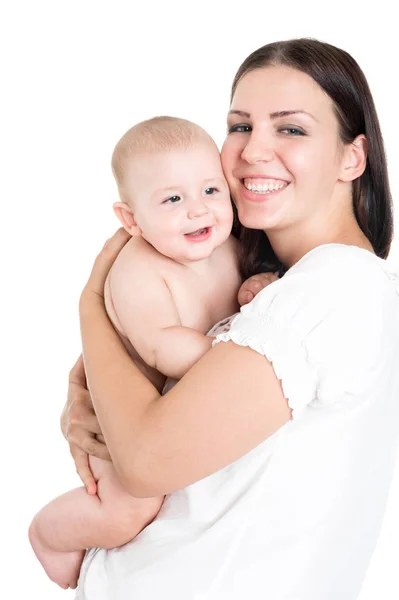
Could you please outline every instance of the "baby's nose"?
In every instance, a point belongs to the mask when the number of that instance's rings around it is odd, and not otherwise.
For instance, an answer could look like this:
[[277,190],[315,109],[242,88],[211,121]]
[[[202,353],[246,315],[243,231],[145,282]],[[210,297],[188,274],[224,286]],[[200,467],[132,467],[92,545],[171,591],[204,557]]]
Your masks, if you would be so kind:
[[188,218],[191,219],[195,219],[205,215],[209,212],[206,206],[203,202],[195,202],[190,207],[188,213]]

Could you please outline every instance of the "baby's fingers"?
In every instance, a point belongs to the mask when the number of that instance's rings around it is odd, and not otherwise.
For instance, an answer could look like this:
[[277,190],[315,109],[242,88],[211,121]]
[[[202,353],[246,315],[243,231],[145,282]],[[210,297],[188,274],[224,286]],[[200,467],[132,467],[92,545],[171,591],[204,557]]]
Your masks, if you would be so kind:
[[263,273],[257,274],[251,277],[244,282],[240,288],[238,294],[238,301],[241,306],[248,303],[264,288],[278,279],[277,275],[273,273],[267,272],[269,273]]

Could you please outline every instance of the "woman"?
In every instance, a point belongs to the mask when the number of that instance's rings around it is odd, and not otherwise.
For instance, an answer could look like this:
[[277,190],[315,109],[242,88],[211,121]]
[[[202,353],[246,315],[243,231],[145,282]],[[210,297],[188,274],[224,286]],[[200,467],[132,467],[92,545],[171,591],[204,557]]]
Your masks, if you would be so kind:
[[218,336],[216,345],[160,402],[158,392],[132,363],[107,318],[103,300],[103,286],[107,272],[127,237],[120,232],[110,240],[98,257],[80,301],[81,326],[86,373],[96,416],[74,417],[89,402],[81,360],[71,372],[70,398],[63,421],[80,474],[89,481],[84,452],[104,456],[105,449],[89,435],[102,432],[121,481],[134,496],[168,495],[158,517],[131,543],[114,551],[90,550],[82,567],[78,596],[88,600],[174,598],[306,600],[353,600],[358,594],[380,529],[396,454],[399,419],[398,393],[399,319],[398,278],[389,272],[385,263],[392,237],[392,211],[382,137],[369,88],[361,70],[349,54],[327,44],[305,39],[270,44],[256,51],[243,62],[233,83],[227,138],[222,150],[223,166],[242,225],[243,273],[280,269],[282,277],[255,297],[232,322],[229,331]]

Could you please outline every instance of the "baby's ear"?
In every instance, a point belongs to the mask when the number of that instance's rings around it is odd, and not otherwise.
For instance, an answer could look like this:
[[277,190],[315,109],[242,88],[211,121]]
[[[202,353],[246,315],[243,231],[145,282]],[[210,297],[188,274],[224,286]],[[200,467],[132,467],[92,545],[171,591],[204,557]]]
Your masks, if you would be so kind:
[[117,202],[113,204],[113,209],[115,214],[126,231],[131,235],[136,237],[142,235],[142,231],[135,220],[132,208],[127,203],[123,202]]

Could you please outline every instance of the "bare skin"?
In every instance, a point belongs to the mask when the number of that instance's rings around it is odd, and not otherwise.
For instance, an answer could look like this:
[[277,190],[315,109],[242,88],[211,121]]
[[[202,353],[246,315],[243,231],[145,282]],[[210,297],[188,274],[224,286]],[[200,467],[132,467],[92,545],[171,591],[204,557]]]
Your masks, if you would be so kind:
[[[205,334],[216,323],[238,312],[237,292],[241,283],[237,257],[237,240],[230,235],[232,213],[229,191],[222,173],[219,152],[209,139],[184,152],[160,153],[156,158],[158,179],[154,178],[154,157],[137,158],[127,165],[126,179],[133,178],[132,203],[116,203],[116,212],[127,232],[133,235],[120,253],[105,282],[104,299],[109,318],[118,332],[132,360],[161,394],[166,376],[178,381],[212,346],[212,339]],[[75,447],[72,452],[85,462],[85,474],[90,473],[94,479],[86,488],[75,489],[54,500],[40,511],[33,520],[29,533],[31,543],[48,576],[63,588],[76,586],[85,549],[92,547],[111,548],[121,546],[134,538],[159,513],[165,495],[137,500],[125,488],[113,463],[85,457],[81,449]],[[85,407],[91,414],[93,429],[88,449],[100,448],[104,458],[109,459],[102,444],[102,435],[89,399],[86,393],[84,399]],[[173,191],[167,198],[162,187],[169,183]],[[254,280],[253,285],[259,289],[262,284]],[[268,283],[277,278],[270,274]],[[251,299],[248,291],[244,302]]]
[[[101,433],[101,429],[94,411],[87,385],[82,354],[80,355],[70,371],[69,376],[68,396],[60,419],[61,431],[69,445],[70,452],[75,464],[77,472],[88,493],[92,495],[96,494],[97,484],[90,467],[89,460],[91,455],[110,462],[111,458],[104,439]],[[255,275],[246,280],[239,288],[238,297],[238,302],[241,307],[248,303],[265,287],[276,280],[276,276],[270,273]],[[126,241],[130,238],[126,237]]]
[[[205,356],[161,403],[155,390],[129,360],[120,344],[115,344],[115,334],[106,316],[102,299],[104,281],[117,254],[126,242],[120,232],[114,237],[97,258],[92,274],[82,295],[80,308],[83,346],[93,401],[115,464],[123,475],[125,486],[137,495],[153,492],[172,493],[229,464],[278,431],[292,416],[271,364],[250,349],[229,343],[218,346]],[[234,96],[229,123],[229,134],[222,152],[225,173],[243,226],[265,230],[277,256],[288,269],[310,250],[322,244],[335,243],[352,245],[371,250],[370,244],[358,227],[352,208],[352,182],[364,172],[368,145],[362,135],[346,146],[339,139],[336,116],[329,100],[310,78],[285,67],[258,69],[241,79]],[[69,438],[72,447],[85,426],[81,424]],[[166,473],[165,464],[173,458],[175,469]],[[79,369],[74,369],[70,376],[82,378]],[[127,400],[134,391],[135,403],[132,407]],[[252,300],[248,291],[240,296],[245,301]],[[251,411],[248,411],[247,397],[251,397]],[[110,363],[113,367],[112,372],[105,369]],[[219,443],[222,430],[224,444]],[[139,432],[140,444],[135,441]]]
[[[161,394],[166,377],[178,380],[212,347],[212,339],[205,334],[217,322],[238,311],[237,294],[241,282],[237,257],[237,240],[230,235],[233,221],[233,214],[229,190],[223,175],[218,149],[210,137],[186,122],[186,127],[195,128],[196,134],[195,143],[154,153],[138,152],[126,159],[122,151],[119,160],[124,161],[123,180],[116,180],[124,189],[121,199],[130,199],[113,205],[115,212],[128,233],[132,236],[117,259],[104,288],[106,310],[132,360]],[[119,474],[112,463],[84,457],[81,450],[76,448],[72,451],[86,461],[86,473],[91,472],[95,483],[87,491],[82,488],[67,493],[48,504],[34,518],[29,534],[33,548],[50,578],[62,587],[75,587],[84,550],[91,547],[111,548],[120,546],[131,540],[157,515],[165,495],[143,500],[134,498],[121,484]],[[93,427],[89,448],[100,448],[101,434],[87,394],[84,405],[91,412]],[[136,142],[137,130],[133,129],[126,133]],[[119,142],[115,148],[116,155],[120,150]]]
[[[132,359],[158,390],[162,390],[165,378],[157,368],[178,378],[211,347],[212,339],[205,336],[206,331],[216,322],[238,311],[237,292],[240,284],[236,256],[236,239],[230,238],[221,246],[215,249],[209,262],[200,266],[183,265],[161,255],[142,239],[132,238],[121,253],[105,288],[105,299],[108,313]],[[84,488],[75,489],[55,499],[36,515],[29,530],[29,539],[36,554],[50,579],[65,589],[76,587],[85,549],[91,547],[112,548],[121,546],[131,540],[156,517],[163,503],[164,495],[153,498],[135,498],[123,487],[112,463],[91,456],[86,467],[94,477],[96,494],[88,494]],[[86,394],[84,400],[85,406],[92,414],[94,429],[90,444],[100,449],[101,434]],[[147,278],[145,287],[141,285],[146,271],[156,275]],[[142,310],[148,311],[154,317],[149,321]],[[155,347],[158,353],[150,352]],[[223,279],[223,287],[218,283]]]
[[[76,588],[81,565],[86,548],[95,547],[112,548],[128,542],[156,517],[163,503],[163,497],[140,499],[133,498],[121,484],[112,463],[90,456],[89,465],[97,484],[97,494],[91,497],[82,486],[55,499],[37,513],[29,529],[29,539],[36,555],[50,579],[63,588]],[[68,529],[66,533],[64,519],[60,519],[60,514],[65,515]],[[78,542],[82,549],[75,550]]]

